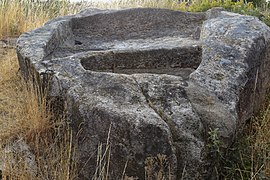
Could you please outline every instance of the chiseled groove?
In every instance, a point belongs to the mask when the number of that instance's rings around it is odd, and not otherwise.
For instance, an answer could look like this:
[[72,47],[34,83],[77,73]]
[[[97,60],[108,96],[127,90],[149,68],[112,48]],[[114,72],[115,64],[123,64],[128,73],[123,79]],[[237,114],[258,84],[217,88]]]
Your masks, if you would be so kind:
[[141,92],[145,98],[148,105],[151,109],[153,109],[156,114],[167,124],[172,135],[172,139],[174,143],[178,141],[179,137],[178,137],[175,123],[173,122],[171,118],[166,115],[162,110],[155,106],[154,106],[153,102],[149,99],[148,95],[143,91],[143,89],[138,82],[134,76],[131,76],[134,80],[141,91]]

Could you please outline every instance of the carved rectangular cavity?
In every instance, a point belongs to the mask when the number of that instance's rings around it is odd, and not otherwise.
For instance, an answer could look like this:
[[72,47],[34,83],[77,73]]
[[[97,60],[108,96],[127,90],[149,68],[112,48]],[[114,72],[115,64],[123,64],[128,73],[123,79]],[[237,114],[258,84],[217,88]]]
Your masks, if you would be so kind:
[[156,38],[171,35],[169,36],[174,36],[189,37],[193,35],[199,26],[200,28],[205,18],[205,16],[201,14],[189,13],[189,14],[178,11],[173,11],[162,9],[131,9],[125,10],[112,12],[108,13],[101,13],[94,15],[80,18],[72,19],[72,26],[73,32],[75,36],[84,38],[90,36],[90,39],[102,39],[106,41],[110,41],[115,39],[123,41],[129,39],[142,39],[151,37]]
[[192,46],[190,47],[185,47],[169,49],[156,49],[141,51],[111,51],[91,53],[90,55],[85,56],[81,58],[81,64],[86,70],[110,72],[115,73],[127,74],[144,73],[165,74],[182,76],[186,77],[200,65],[201,59],[202,49],[198,46]]

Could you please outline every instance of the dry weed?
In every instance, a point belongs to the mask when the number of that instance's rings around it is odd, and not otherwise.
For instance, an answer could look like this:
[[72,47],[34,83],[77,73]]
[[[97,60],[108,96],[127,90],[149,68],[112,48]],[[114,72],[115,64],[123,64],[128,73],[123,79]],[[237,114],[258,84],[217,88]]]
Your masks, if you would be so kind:
[[[0,128],[0,154],[2,158],[0,160],[0,167],[2,170],[3,179],[18,179],[22,180],[35,179],[75,179],[77,174],[75,159],[76,159],[75,150],[72,133],[68,126],[64,123],[63,119],[54,119],[52,114],[48,110],[49,103],[46,100],[45,95],[40,93],[36,87],[31,84],[27,84],[18,72],[18,63],[15,51],[14,49],[7,49],[0,60]],[[33,154],[35,165],[29,167],[29,158],[24,154]],[[16,144],[17,141],[24,143],[24,145]],[[32,169],[36,169],[34,174]],[[18,146],[20,148],[14,148]]]

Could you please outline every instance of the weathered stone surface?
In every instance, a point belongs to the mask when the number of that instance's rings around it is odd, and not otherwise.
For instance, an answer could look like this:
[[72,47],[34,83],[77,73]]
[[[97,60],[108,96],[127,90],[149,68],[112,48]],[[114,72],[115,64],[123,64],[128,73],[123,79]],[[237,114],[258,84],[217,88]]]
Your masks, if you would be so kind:
[[176,11],[157,9],[100,10],[90,9],[73,16],[63,17],[50,21],[45,26],[24,34],[18,39],[17,48],[20,66],[23,74],[27,79],[32,74],[37,75],[43,84],[49,88],[50,98],[57,99],[58,105],[66,105],[65,112],[75,132],[79,132],[79,161],[84,168],[81,172],[80,178],[91,178],[95,171],[95,161],[97,147],[100,142],[107,143],[109,128],[110,132],[109,140],[111,148],[111,179],[120,179],[127,162],[126,175],[144,179],[144,162],[147,157],[162,154],[167,155],[171,167],[170,171],[173,179],[207,179],[211,177],[211,160],[207,159],[207,132],[211,129],[218,128],[223,146],[227,147],[233,140],[238,131],[239,127],[257,111],[262,103],[269,86],[269,38],[270,32],[268,27],[256,18],[227,12],[217,9],[202,13],[185,13]]

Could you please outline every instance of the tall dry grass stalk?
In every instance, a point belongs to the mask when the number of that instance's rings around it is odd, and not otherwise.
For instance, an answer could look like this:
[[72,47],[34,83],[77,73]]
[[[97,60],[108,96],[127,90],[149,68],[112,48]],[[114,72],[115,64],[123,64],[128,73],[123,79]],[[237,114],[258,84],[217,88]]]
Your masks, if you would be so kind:
[[268,105],[266,108],[263,112],[261,116],[256,117],[252,123],[252,128],[250,134],[253,134],[251,143],[252,153],[251,159],[252,161],[252,171],[250,177],[252,179],[257,179],[270,178],[270,104],[268,101]]
[[39,27],[49,20],[55,17],[64,15],[69,14],[73,14],[80,10],[82,7],[77,6],[74,4],[70,4],[67,0],[63,0],[59,1],[58,0],[54,0],[47,3],[43,2],[31,2],[31,0],[0,0],[0,37],[5,38],[5,37],[16,36],[20,35],[22,33],[33,29]]
[[110,137],[111,129],[111,125],[108,132],[108,134],[106,144],[102,144],[102,143],[98,145],[97,151],[96,168],[95,174],[93,175],[92,180],[108,180],[109,176],[110,162],[111,150]]
[[[2,173],[3,179],[18,179],[22,180],[35,179],[41,179],[39,180],[49,179],[62,180],[75,179],[77,174],[75,161],[76,157],[72,133],[68,126],[64,123],[63,119],[54,119],[53,115],[48,110],[49,103],[46,100],[45,95],[40,93],[36,87],[31,84],[27,84],[21,77],[18,72],[18,66],[16,54],[14,49],[4,51],[0,59],[0,133],[0,169],[2,169]],[[29,166],[29,159],[27,159],[25,154],[33,154],[35,166]],[[19,144],[15,142],[20,142]],[[20,144],[22,143],[26,146]]]
[[0,60],[0,101],[2,102],[0,105],[0,117],[1,127],[5,127],[0,129],[0,140],[7,139],[6,137],[12,138],[22,134],[30,139],[33,134],[39,133],[42,134],[43,131],[48,129],[53,125],[50,123],[51,115],[47,113],[46,106],[45,97],[42,102],[35,89],[32,85],[25,83],[19,74],[18,69],[19,69],[16,55],[15,50],[8,50],[4,56]]

